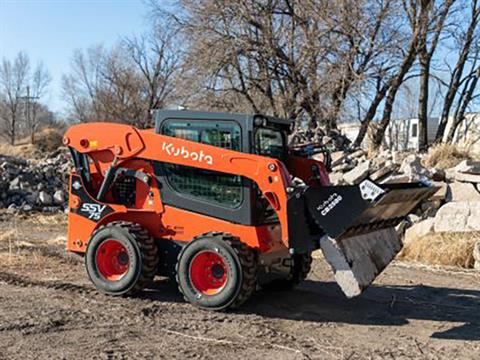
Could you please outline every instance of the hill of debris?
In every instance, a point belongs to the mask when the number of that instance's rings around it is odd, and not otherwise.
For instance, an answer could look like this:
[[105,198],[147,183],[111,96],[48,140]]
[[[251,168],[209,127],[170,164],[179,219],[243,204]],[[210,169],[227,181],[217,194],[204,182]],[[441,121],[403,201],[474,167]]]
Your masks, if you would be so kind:
[[37,211],[48,212],[65,211],[67,206],[67,189],[69,173],[71,166],[70,158],[66,148],[60,148],[53,152],[45,154],[39,158],[30,159],[26,159],[19,157],[0,155],[0,208],[6,208],[10,212],[20,211],[25,212]]

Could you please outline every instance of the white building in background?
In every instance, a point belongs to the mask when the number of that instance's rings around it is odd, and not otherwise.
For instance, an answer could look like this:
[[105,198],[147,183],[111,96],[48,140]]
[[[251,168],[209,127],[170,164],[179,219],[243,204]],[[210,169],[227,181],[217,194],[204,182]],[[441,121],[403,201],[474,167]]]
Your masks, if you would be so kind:
[[[360,129],[360,123],[358,122],[351,122],[347,123],[339,123],[337,126],[341,133],[347,137],[352,143],[355,141]],[[368,139],[366,135],[364,142]]]
[[[465,116],[465,120],[460,123],[456,131],[453,139],[454,143],[465,147],[475,152],[480,152],[480,113],[479,112],[475,113],[467,113]],[[447,124],[443,140],[446,140],[448,134],[450,129],[453,125],[453,117],[450,117]]]
[[[391,120],[389,127],[387,129],[385,136],[385,145],[389,148],[396,150],[418,150],[419,146],[419,118],[412,118],[410,119],[403,119]],[[427,135],[428,143],[431,144],[435,139],[439,124],[439,117],[429,117],[427,125]]]
[[[413,118],[411,119],[403,119],[391,120],[390,124],[386,131],[384,142],[385,147],[395,150],[418,150],[419,146],[419,118]],[[342,123],[338,125],[339,130],[353,142],[355,140],[360,128],[360,123]],[[429,143],[433,143],[439,124],[439,117],[431,117],[428,119],[427,130],[427,135]],[[368,148],[368,133],[363,140],[362,147],[364,148]]]

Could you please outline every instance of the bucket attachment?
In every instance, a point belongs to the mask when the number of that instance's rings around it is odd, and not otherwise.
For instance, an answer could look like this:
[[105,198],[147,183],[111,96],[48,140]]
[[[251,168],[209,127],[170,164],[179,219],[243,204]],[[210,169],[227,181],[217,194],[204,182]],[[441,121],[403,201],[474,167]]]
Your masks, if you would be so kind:
[[357,296],[368,286],[394,258],[403,246],[395,228],[406,216],[417,208],[421,202],[427,199],[436,192],[437,188],[421,183],[415,183],[378,185],[368,179],[359,184],[351,186],[309,187],[296,191],[288,201],[289,227],[289,246],[296,252],[307,252],[320,247],[334,272],[336,280],[347,297]]

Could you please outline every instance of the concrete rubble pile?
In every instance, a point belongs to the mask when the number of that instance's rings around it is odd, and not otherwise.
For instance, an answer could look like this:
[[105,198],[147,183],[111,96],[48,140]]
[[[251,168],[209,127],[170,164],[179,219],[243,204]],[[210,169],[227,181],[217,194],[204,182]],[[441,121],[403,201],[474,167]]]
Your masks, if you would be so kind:
[[62,148],[52,153],[46,154],[40,159],[25,160],[21,158],[0,155],[0,208],[5,208],[10,212],[29,212],[34,211],[51,212],[64,211],[67,207],[67,189],[69,172],[71,167],[70,157],[66,149]]
[[[333,185],[350,185],[357,184],[368,178],[380,184],[419,181],[426,181],[440,188],[428,202],[423,203],[420,209],[415,213],[408,216],[407,220],[399,226],[398,230],[403,234],[405,244],[428,234],[448,232],[453,233],[480,232],[480,161],[465,160],[456,166],[445,170],[425,167],[422,163],[422,156],[418,154],[408,154],[397,152],[384,151],[369,159],[366,151],[360,149],[351,151],[338,151],[332,153],[332,170],[330,174],[330,178]],[[480,269],[480,239],[474,250],[475,267]]]

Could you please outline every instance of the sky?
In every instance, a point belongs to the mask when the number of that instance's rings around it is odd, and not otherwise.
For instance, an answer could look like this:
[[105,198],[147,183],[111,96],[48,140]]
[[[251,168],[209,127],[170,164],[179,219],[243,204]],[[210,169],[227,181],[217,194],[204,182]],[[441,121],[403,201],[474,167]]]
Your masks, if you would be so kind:
[[69,66],[75,49],[84,49],[92,45],[101,44],[108,46],[113,45],[119,38],[144,31],[147,27],[147,7],[144,1],[140,0],[0,0],[0,59],[4,57],[13,59],[19,51],[25,51],[29,56],[33,66],[41,60],[48,69],[52,75],[51,91],[43,100],[53,111],[62,113],[66,106],[62,99],[61,82],[62,75],[69,72]]

